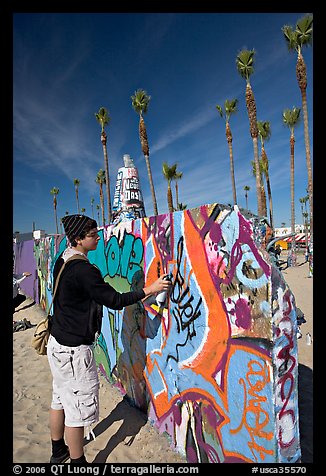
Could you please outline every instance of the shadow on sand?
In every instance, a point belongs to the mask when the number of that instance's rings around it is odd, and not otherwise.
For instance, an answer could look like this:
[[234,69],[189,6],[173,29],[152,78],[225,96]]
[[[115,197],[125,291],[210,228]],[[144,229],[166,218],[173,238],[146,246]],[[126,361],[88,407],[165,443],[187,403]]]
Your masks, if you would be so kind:
[[299,408],[299,418],[300,440],[302,457],[301,455],[301,463],[313,463],[313,373],[312,369],[302,364],[299,364],[298,369],[298,396],[299,400],[298,404]]
[[[110,413],[107,417],[100,421],[94,429],[95,436],[99,435],[105,431],[116,421],[122,420],[122,423],[117,432],[113,434],[107,443],[106,447],[97,454],[92,463],[105,463],[108,457],[117,445],[123,441],[128,437],[131,437],[125,443],[129,447],[140,430],[147,422],[147,416],[135,407],[132,406],[125,395],[117,405]],[[89,441],[85,439],[84,442],[85,447]]]
[[30,302],[32,303],[26,304],[25,306],[18,308],[20,309],[15,309],[14,313],[15,312],[18,312],[22,310],[24,310],[33,306],[36,304],[35,301]]

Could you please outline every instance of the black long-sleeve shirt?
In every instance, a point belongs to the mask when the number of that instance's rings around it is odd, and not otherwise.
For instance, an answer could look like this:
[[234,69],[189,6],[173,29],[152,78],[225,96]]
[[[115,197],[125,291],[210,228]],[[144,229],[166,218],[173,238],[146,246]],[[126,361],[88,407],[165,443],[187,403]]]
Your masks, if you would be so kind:
[[[117,292],[112,286],[105,282],[101,275],[100,270],[87,261],[83,260],[74,260],[67,263],[59,279],[59,283],[54,302],[54,313],[51,333],[60,344],[68,346],[77,346],[83,344],[89,345],[93,343],[95,335],[90,324],[90,317],[92,302],[117,310],[137,302],[145,297],[144,290],[121,293]],[[54,265],[54,283],[63,264],[63,260],[60,256]]]

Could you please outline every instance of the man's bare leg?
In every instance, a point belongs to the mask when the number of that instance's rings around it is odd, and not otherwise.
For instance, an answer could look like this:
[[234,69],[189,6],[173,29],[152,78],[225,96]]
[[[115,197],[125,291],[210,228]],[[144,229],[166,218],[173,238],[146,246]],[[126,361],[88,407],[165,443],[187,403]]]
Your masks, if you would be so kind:
[[50,411],[50,429],[51,439],[56,441],[62,439],[64,436],[65,425],[64,424],[65,419],[64,410],[55,410],[51,408]]
[[70,427],[66,426],[65,429],[66,440],[68,445],[70,454],[70,458],[76,460],[84,455],[83,445],[84,447],[84,427]]

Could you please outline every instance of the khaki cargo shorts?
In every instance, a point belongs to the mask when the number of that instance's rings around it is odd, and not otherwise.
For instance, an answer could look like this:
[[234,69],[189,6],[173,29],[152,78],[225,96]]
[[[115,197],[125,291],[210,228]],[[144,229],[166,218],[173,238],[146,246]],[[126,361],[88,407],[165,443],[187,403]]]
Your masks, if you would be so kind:
[[65,425],[71,427],[89,426],[99,420],[99,382],[95,359],[90,345],[82,345],[75,347],[64,346],[58,343],[55,338],[51,335],[48,342],[47,351],[47,355],[53,379],[53,388],[51,408],[55,410],[64,410],[65,416]]

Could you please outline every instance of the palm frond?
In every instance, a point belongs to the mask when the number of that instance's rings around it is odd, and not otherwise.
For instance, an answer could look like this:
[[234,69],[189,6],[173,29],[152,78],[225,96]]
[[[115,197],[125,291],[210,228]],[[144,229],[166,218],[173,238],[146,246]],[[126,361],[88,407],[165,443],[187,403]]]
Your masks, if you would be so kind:
[[293,30],[292,26],[288,25],[284,25],[281,30],[282,30],[284,37],[287,43],[288,49],[291,51],[293,51],[297,49],[297,35],[295,31]]
[[132,105],[132,106],[137,113],[140,114],[144,114],[147,112],[149,103],[151,98],[152,97],[148,95],[146,91],[142,89],[138,89],[138,91],[137,89],[132,97],[131,95]]
[[176,172],[177,164],[174,164],[171,166],[168,165],[167,162],[163,162],[162,167],[163,174],[164,176],[167,180],[169,182],[174,179]]
[[262,143],[269,140],[271,136],[271,131],[270,122],[268,121],[257,121],[257,125],[258,131],[259,136]]
[[106,175],[104,170],[102,169],[100,169],[95,180],[97,184],[98,183],[101,184],[105,184],[106,182]]
[[251,75],[254,71],[254,57],[255,51],[253,50],[248,50],[244,49],[239,52],[236,58],[236,64],[239,74],[248,81]]
[[220,105],[216,105],[216,108],[222,118],[224,117],[224,113],[222,107]]
[[296,27],[295,31],[297,35],[297,40],[301,47],[303,46],[307,46],[312,44],[312,36],[313,30],[312,26],[313,22],[313,16],[309,14],[303,17],[297,21]]
[[100,107],[98,113],[95,113],[96,120],[98,121],[101,127],[102,132],[104,131],[104,127],[109,124],[110,120],[110,118],[108,110],[104,107]]
[[296,107],[293,107],[291,111],[291,109],[285,109],[282,116],[283,118],[283,123],[290,128],[292,128],[298,124],[300,120],[300,115],[301,109]]

